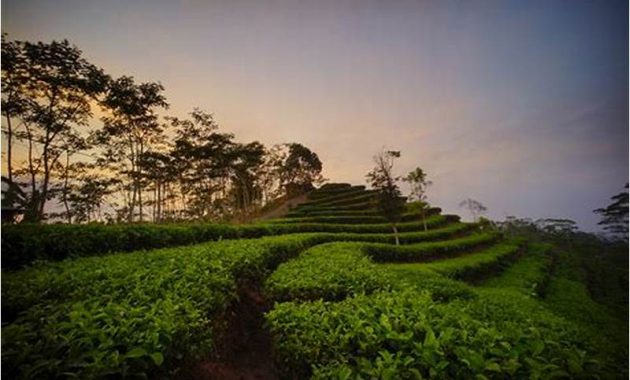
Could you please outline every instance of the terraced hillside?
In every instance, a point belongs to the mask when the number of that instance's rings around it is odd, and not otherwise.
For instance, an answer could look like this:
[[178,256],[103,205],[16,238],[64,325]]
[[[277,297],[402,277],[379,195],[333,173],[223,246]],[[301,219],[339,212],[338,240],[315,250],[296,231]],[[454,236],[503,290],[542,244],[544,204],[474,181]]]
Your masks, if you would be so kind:
[[[588,324],[573,320],[549,304],[548,293],[558,298],[559,256],[549,247],[506,238],[494,230],[459,221],[457,216],[441,214],[441,209],[431,208],[424,227],[419,214],[407,211],[398,227],[401,245],[396,247],[390,225],[375,210],[375,193],[360,186],[329,184],[309,194],[308,201],[292,209],[286,216],[252,225],[226,227],[205,235],[220,240],[193,245],[118,253],[37,264],[2,275],[2,373],[9,378],[108,377],[191,378],[443,378],[627,378],[627,346],[625,342],[599,336]],[[59,250],[54,241],[45,242],[41,255],[48,249]],[[174,238],[191,232],[181,226],[181,233],[170,230]],[[194,242],[197,236],[181,242]]]

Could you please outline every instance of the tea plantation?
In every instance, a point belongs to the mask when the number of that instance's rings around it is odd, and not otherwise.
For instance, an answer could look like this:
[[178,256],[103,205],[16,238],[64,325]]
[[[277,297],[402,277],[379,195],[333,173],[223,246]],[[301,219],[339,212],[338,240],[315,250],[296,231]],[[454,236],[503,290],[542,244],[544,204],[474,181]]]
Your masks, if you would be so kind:
[[[276,365],[262,378],[393,379],[628,378],[627,306],[619,308],[592,295],[593,284],[583,272],[585,258],[521,238],[510,238],[487,226],[461,222],[456,215],[442,215],[439,208],[431,208],[426,216],[427,232],[418,212],[407,211],[398,226],[401,245],[397,246],[389,224],[375,211],[375,192],[346,184],[328,184],[309,194],[309,201],[291,210],[285,217],[246,225],[8,226],[2,231],[2,376],[8,379],[93,378],[236,378],[226,375],[225,355],[235,338],[260,334],[268,337],[270,347],[264,352]],[[627,286],[627,270],[622,271],[619,283],[595,285],[610,295],[613,288]],[[258,326],[237,321],[264,312],[264,323]],[[252,306],[243,301],[254,294],[256,301]],[[234,331],[249,328],[262,331]],[[252,347],[249,356],[261,348]]]

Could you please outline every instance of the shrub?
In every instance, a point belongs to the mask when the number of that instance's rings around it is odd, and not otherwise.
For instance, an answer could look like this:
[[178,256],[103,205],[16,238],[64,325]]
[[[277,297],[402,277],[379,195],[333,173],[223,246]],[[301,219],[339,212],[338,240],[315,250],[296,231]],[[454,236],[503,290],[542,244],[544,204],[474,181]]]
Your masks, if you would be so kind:
[[510,298],[492,298],[481,296],[472,300],[457,300],[444,304],[434,304],[429,293],[411,290],[356,296],[338,303],[323,302],[278,304],[267,316],[281,365],[292,376],[303,378],[311,374],[316,378],[473,378],[477,377],[508,378],[592,377],[604,374],[598,361],[591,359],[597,353],[580,339],[580,330],[527,300],[514,300]]
[[222,328],[220,315],[236,297],[236,281],[251,278],[259,279],[270,269],[318,241],[314,235],[294,235],[251,240],[228,241],[187,247],[81,259],[49,265],[38,266],[2,276],[3,310],[8,304],[15,320],[2,328],[2,372],[8,378],[53,378],[71,376],[82,378],[107,377],[137,377],[177,367],[183,359],[206,353],[212,348],[214,335]]
[[311,248],[295,259],[281,265],[266,281],[265,291],[274,301],[308,300],[322,299],[327,300],[341,300],[352,294],[369,293],[376,290],[389,288],[389,279],[362,253],[362,243],[328,243]]

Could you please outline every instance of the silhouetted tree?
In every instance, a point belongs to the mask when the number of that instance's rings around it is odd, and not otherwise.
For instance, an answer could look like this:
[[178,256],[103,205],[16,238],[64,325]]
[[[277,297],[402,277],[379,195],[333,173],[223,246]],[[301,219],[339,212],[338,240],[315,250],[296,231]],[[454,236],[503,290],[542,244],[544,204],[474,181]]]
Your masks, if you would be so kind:
[[143,221],[143,201],[142,197],[144,184],[143,169],[140,161],[145,152],[149,151],[152,145],[161,142],[164,137],[162,128],[158,121],[157,109],[169,107],[163,94],[164,87],[158,83],[144,83],[136,84],[132,77],[123,76],[111,82],[103,104],[109,113],[101,119],[104,124],[102,129],[95,134],[95,140],[103,149],[103,158],[102,162],[107,164],[120,175],[126,176],[132,185],[126,189],[131,192],[127,199],[127,221],[133,222],[137,206],[138,210],[139,221]]
[[314,184],[322,183],[323,177],[321,176],[322,164],[318,156],[308,148],[298,143],[283,144],[287,150],[287,154],[280,164],[279,170],[278,170],[281,186],[286,189],[288,195],[295,191],[303,191],[312,189]]
[[487,209],[484,205],[477,201],[470,198],[469,198],[465,200],[464,200],[459,203],[459,208],[463,207],[467,208],[473,218],[473,222],[477,222],[479,215],[483,214]]
[[[24,129],[20,137],[28,141],[27,167],[20,170],[20,174],[29,176],[25,184],[28,188],[27,194],[25,220],[33,222],[41,221],[44,216],[44,208],[47,200],[51,199],[51,179],[53,170],[62,155],[71,149],[69,144],[78,138],[79,134],[77,127],[86,127],[91,115],[91,102],[104,92],[108,78],[101,70],[81,57],[82,52],[67,41],[48,43],[15,41],[8,43],[3,42],[2,58],[8,61],[2,65],[3,79],[8,87],[3,92],[3,111],[7,120],[7,125],[12,140],[14,131],[10,125],[12,119],[19,120]],[[10,176],[16,175],[12,167]],[[33,149],[36,143],[40,149]]]
[[384,151],[374,156],[375,167],[366,176],[373,189],[377,190],[377,206],[379,210],[391,225],[395,236],[396,245],[400,245],[398,234],[397,225],[400,221],[405,207],[405,199],[401,197],[401,193],[397,183],[401,179],[393,174],[394,159],[400,157],[400,151]]
[[76,222],[90,222],[97,219],[102,219],[101,208],[106,198],[112,191],[112,185],[118,180],[110,178],[105,178],[97,174],[84,174],[80,179],[77,184],[72,186],[71,190],[68,196],[68,201],[70,205],[70,211]]
[[626,191],[620,193],[610,198],[613,202],[606,207],[594,210],[594,212],[601,215],[601,219],[598,224],[602,226],[604,230],[616,237],[626,241],[628,241],[628,217],[629,213],[628,182],[625,186]]
[[238,144],[234,147],[235,159],[231,167],[231,176],[233,189],[235,208],[247,211],[252,205],[262,197],[261,188],[258,184],[257,178],[264,162],[265,148],[260,142],[253,142],[248,144]]
[[1,108],[6,121],[7,147],[7,179],[13,183],[13,161],[12,156],[13,138],[15,131],[12,121],[24,114],[27,101],[27,94],[25,86],[28,79],[27,74],[27,62],[22,43],[11,41],[6,41],[6,35],[2,34],[1,54],[2,92],[2,99]]
[[196,108],[190,115],[192,119],[181,119],[174,117],[167,117],[171,127],[176,133],[172,155],[179,181],[182,200],[187,213],[192,217],[197,219],[224,216],[227,211],[225,201],[231,168],[237,156],[233,134],[217,132],[218,126],[211,115]]
[[150,202],[153,207],[152,214],[152,218],[154,222],[160,222],[163,217],[165,201],[167,197],[166,191],[168,183],[173,181],[176,176],[174,172],[174,163],[173,159],[169,154],[157,151],[146,151],[139,159],[139,166],[143,175],[144,180],[149,183],[149,190],[153,192],[153,200]]
[[428,187],[433,183],[427,179],[427,174],[419,167],[410,172],[404,179],[402,180],[409,183],[411,187],[410,196],[410,200],[414,200],[419,202],[422,220],[424,225],[424,231],[428,231],[425,214],[428,207],[426,192]]
[[[160,83],[136,83],[132,77],[124,76],[114,80],[81,57],[81,51],[64,40],[48,44],[6,40],[2,35],[2,120],[7,139],[7,183],[11,183],[18,207],[24,208],[26,221],[43,220],[46,201],[56,199],[65,211],[53,214],[69,223],[102,220],[101,208],[104,204],[116,211],[116,221],[143,221],[146,215],[144,207],[152,207],[150,214],[154,222],[186,218],[215,220],[250,213],[289,188],[304,190],[321,181],[322,164],[317,155],[305,146],[296,143],[286,144],[270,149],[258,142],[237,143],[233,134],[220,132],[211,114],[195,109],[186,120],[166,116],[166,122],[159,122],[158,110],[169,108]],[[88,125],[94,104],[99,104],[104,114],[102,128],[91,132]],[[17,139],[26,141],[26,161],[17,167],[14,162],[13,142]],[[90,157],[97,160],[83,160],[79,157]]]
[[555,235],[564,235],[573,233],[579,230],[575,221],[569,219],[557,218],[545,218],[536,220],[535,223],[538,229],[548,234]]

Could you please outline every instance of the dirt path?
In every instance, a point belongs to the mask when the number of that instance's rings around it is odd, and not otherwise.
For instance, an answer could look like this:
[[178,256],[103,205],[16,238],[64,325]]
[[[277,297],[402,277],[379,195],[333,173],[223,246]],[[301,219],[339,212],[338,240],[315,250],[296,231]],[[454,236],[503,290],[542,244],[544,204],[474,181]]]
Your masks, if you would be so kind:
[[[179,380],[275,380],[280,379],[275,363],[271,336],[264,326],[264,314],[271,307],[262,294],[259,284],[249,283],[239,285],[239,295],[238,300],[234,301],[225,316],[227,325],[222,335],[216,337],[217,347],[213,354],[185,368],[175,377]],[[287,214],[291,208],[309,200],[305,194],[300,196],[292,198],[276,208],[256,218],[262,220],[281,217]]]
[[234,302],[227,314],[227,327],[225,333],[217,339],[218,343],[217,351],[212,356],[198,362],[191,367],[186,369],[177,377],[181,380],[195,379],[206,380],[275,380],[279,378],[273,355],[271,336],[264,327],[264,313],[268,308],[268,304],[262,296],[258,287],[248,284],[240,286],[239,295],[239,300]]

